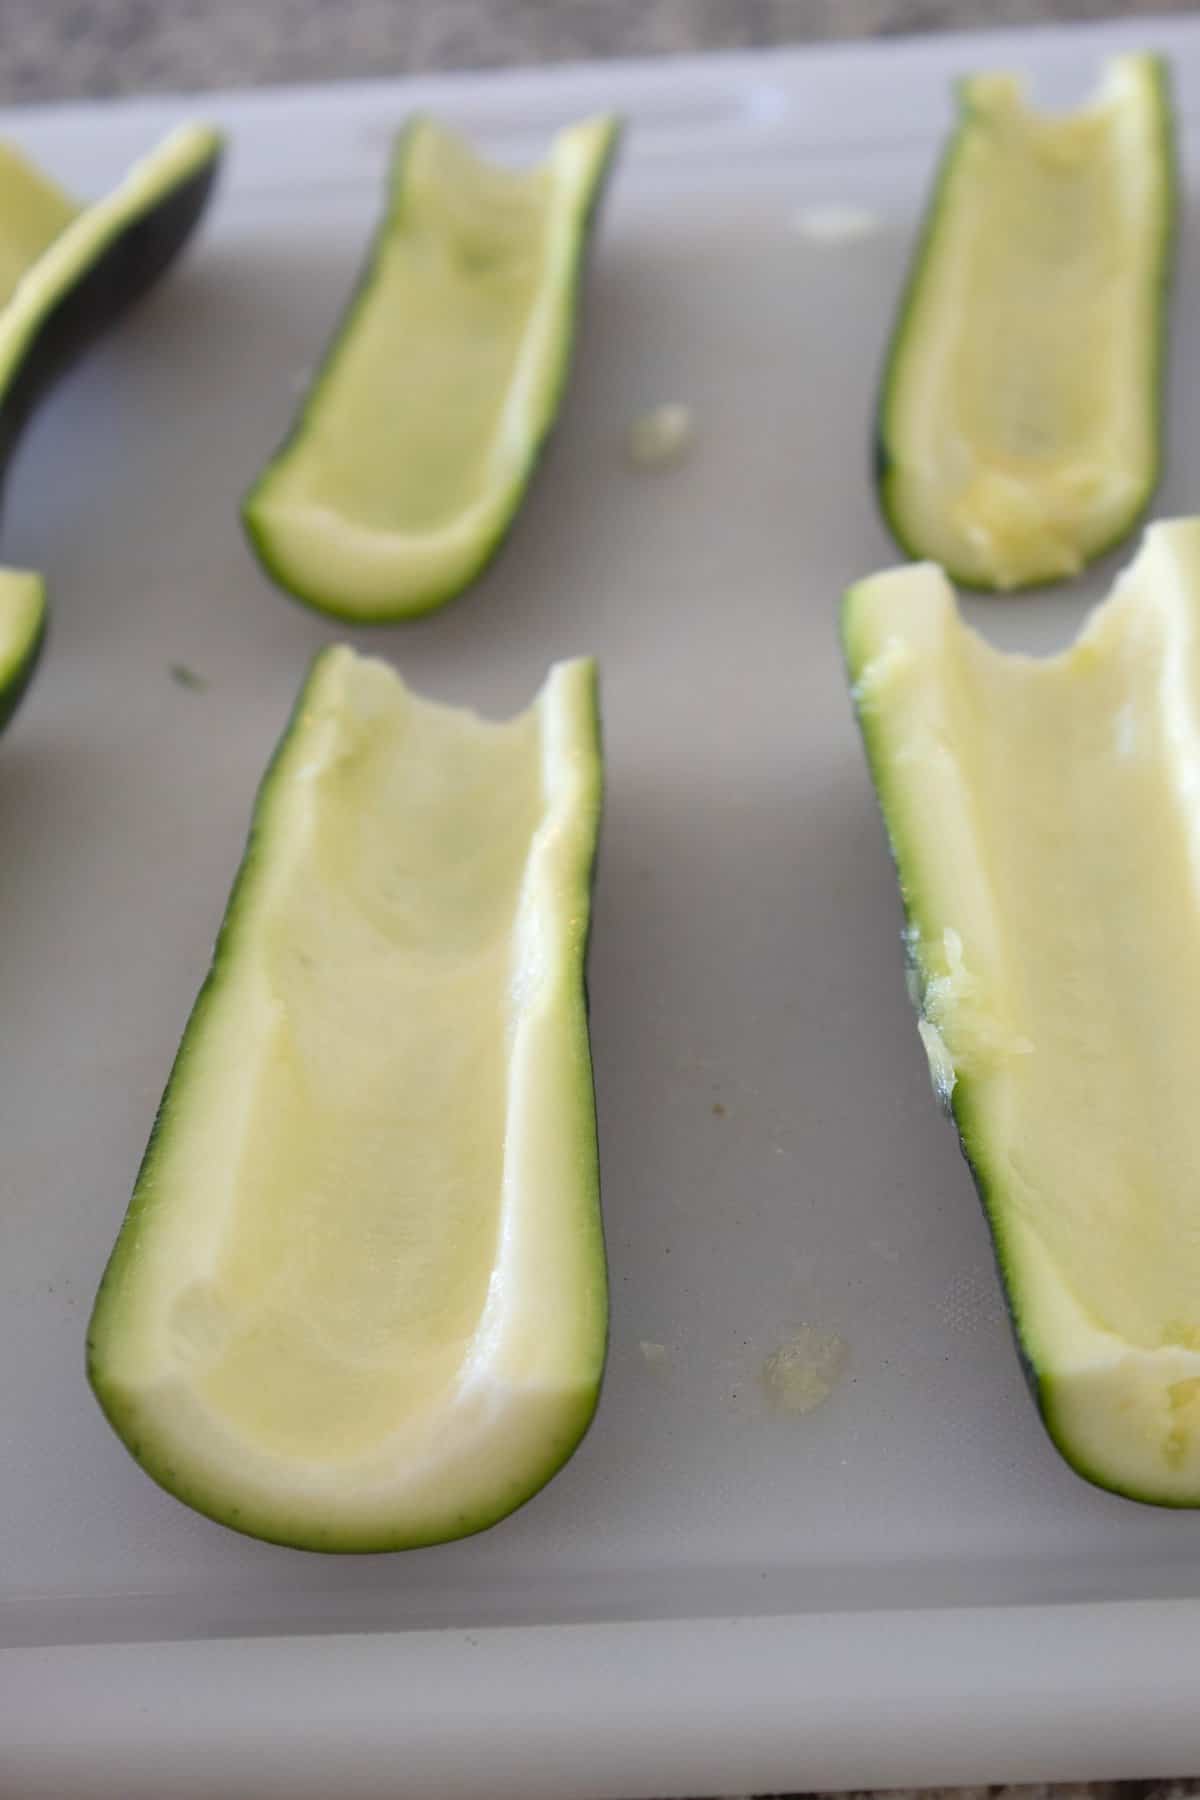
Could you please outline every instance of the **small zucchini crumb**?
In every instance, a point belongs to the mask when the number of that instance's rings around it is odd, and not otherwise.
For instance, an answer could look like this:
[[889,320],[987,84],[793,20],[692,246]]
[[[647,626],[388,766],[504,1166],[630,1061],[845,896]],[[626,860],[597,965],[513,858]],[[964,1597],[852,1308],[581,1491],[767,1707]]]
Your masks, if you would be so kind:
[[879,216],[865,209],[852,205],[834,203],[803,208],[793,216],[794,228],[802,235],[815,243],[830,246],[854,242],[874,234],[880,229]]
[[669,402],[655,406],[635,419],[628,433],[628,452],[631,462],[638,467],[666,466],[683,460],[694,434],[693,418],[690,409],[681,403]]
[[829,1397],[844,1371],[848,1355],[848,1344],[838,1333],[804,1324],[764,1360],[762,1374],[769,1398],[779,1410],[799,1414],[808,1413],[823,1404]]
[[179,686],[194,692],[206,691],[208,685],[207,679],[183,663],[171,663],[168,667],[170,678]]

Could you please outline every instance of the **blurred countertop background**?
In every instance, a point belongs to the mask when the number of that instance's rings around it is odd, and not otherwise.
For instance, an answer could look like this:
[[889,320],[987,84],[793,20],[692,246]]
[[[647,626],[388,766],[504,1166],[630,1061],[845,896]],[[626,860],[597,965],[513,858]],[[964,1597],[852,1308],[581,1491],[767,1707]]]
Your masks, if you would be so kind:
[[1195,12],[1196,4],[1173,0],[1114,5],[1097,0],[0,0],[0,104],[151,91],[174,91],[397,74],[438,69],[477,68],[771,45],[1133,14]]

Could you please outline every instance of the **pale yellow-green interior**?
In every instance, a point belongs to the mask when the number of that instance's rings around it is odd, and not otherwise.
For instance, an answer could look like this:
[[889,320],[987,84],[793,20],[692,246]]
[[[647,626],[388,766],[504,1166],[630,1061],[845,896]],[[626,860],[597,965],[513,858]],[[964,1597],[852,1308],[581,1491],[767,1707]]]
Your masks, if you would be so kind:
[[45,610],[44,587],[40,576],[30,571],[0,569],[0,689],[6,684],[24,663],[40,628]]
[[885,431],[894,460],[892,504],[911,547],[970,580],[1002,587],[1069,575],[1128,526],[1152,479],[1155,462],[1159,290],[1170,200],[1160,84],[1153,58],[1114,57],[1095,101],[1071,114],[1051,117],[1031,109],[1016,78],[984,75],[965,83],[962,126],[888,397]]
[[262,969],[271,997],[270,1039],[253,1074],[256,1127],[242,1154],[214,1285],[230,1329],[222,1351],[198,1382],[214,1409],[265,1444],[317,1454],[357,1450],[409,1410],[438,1403],[463,1361],[481,1318],[497,1247],[506,1109],[506,1024],[512,936],[526,860],[542,808],[538,733],[534,714],[488,733],[485,754],[453,713],[415,704],[355,721],[322,779],[307,850],[262,926]]
[[1144,1351],[1158,1372],[1153,1439],[1163,1481],[1200,1491],[1200,1385],[1186,1386],[1200,1371],[1200,561],[1200,522],[1153,526],[1141,554],[1071,649],[1046,662],[998,653],[963,624],[941,571],[920,565],[863,582],[848,601],[847,640],[863,724],[910,908],[914,951],[925,981],[926,1034],[936,1080],[955,1094],[967,1148],[989,1192],[1027,1346],[1043,1373],[1080,1376]]
[[577,139],[565,132],[546,162],[528,170],[509,170],[483,161],[458,137],[427,120],[408,132],[370,278],[304,418],[303,453],[288,457],[272,478],[272,501],[292,506],[311,504],[369,531],[418,537],[436,534],[460,521],[527,454],[529,413],[554,370],[543,367],[551,338],[561,330],[562,295],[551,290],[575,223],[554,206],[555,193],[570,167]]
[[8,302],[20,279],[79,210],[75,202],[49,178],[34,167],[11,144],[0,140],[0,307]]

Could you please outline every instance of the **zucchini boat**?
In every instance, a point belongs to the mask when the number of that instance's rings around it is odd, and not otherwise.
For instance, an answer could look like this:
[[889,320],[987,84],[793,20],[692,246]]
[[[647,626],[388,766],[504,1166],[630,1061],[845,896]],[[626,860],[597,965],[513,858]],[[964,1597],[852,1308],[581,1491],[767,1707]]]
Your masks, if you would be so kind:
[[881,574],[850,590],[843,607],[844,645],[865,746],[895,858],[908,921],[907,945],[934,1085],[952,1114],[988,1217],[1015,1330],[1044,1420],[1063,1455],[1088,1480],[1136,1499],[1174,1506],[1200,1506],[1200,977],[1200,519],[1151,526],[1141,551],[1071,647],[1046,661],[999,653],[963,624],[941,570],[921,564]]
[[1146,509],[1158,480],[1166,305],[1174,219],[1173,128],[1167,75],[1159,58],[1130,54],[1111,58],[1092,103],[1067,116],[1049,117],[1030,109],[1018,79],[993,73],[969,78],[958,88],[960,119],[941,166],[888,353],[878,417],[877,472],[881,504],[895,537],[908,554],[937,561],[959,582],[986,589],[1010,589],[1068,577],[1126,537]]
[[572,1454],[594,1410],[605,1352],[607,1296],[583,973],[601,786],[594,666],[586,660],[556,665],[531,708],[504,724],[414,698],[389,667],[338,646],[318,656],[259,794],[247,849],[205,983],[189,1022],[90,1325],[88,1373],[102,1408],[133,1454],[160,1484],[203,1513],[249,1534],[304,1548],[340,1551],[400,1549],[477,1532],[528,1499]]
[[463,141],[428,118],[416,119],[399,138],[392,161],[386,211],[356,292],[289,435],[243,502],[244,524],[265,570],[294,596],[330,613],[358,621],[394,620],[432,610],[465,588],[489,561],[513,521],[545,437],[557,414],[568,370],[587,238],[617,137],[616,120],[603,116],[563,130],[538,168],[516,172],[481,162]]
[[33,676],[45,641],[46,611],[44,584],[40,575],[29,571],[0,569],[0,731],[8,724]]
[[[12,450],[34,407],[59,374],[157,279],[184,244],[204,209],[220,159],[221,139],[210,128],[195,125],[176,131],[140,162],[108,197],[82,208],[11,145],[0,142],[0,489]],[[34,673],[44,640],[46,616],[44,589],[39,575],[0,568],[0,730],[9,722]]]
[[23,425],[50,384],[90,343],[153,284],[182,248],[202,214],[213,186],[223,145],[219,132],[201,124],[178,128],[131,168],[124,180],[104,198],[81,207],[9,146],[0,146],[0,476]]

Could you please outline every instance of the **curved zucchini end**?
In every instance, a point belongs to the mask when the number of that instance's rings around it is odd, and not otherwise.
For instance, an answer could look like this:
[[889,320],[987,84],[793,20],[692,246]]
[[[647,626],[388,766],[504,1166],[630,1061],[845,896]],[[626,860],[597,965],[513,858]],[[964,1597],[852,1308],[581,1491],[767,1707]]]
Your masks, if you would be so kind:
[[1075,1472],[1095,1486],[1131,1500],[1172,1509],[1200,1508],[1200,1354],[1180,1348],[1147,1351],[1125,1348],[1100,1364],[1038,1378],[1038,1404],[1046,1429],[1059,1452]]
[[408,1491],[401,1503],[386,1489],[338,1504],[310,1486],[299,1469],[290,1492],[277,1481],[260,1484],[246,1477],[239,1446],[214,1430],[183,1385],[148,1389],[121,1381],[112,1371],[108,1340],[112,1329],[102,1285],[87,1342],[87,1378],[103,1414],[143,1472],[169,1495],[216,1523],[262,1541],[304,1551],[345,1555],[391,1553],[448,1543],[486,1531],[534,1498],[571,1459],[591,1425],[599,1399],[602,1369],[592,1382],[569,1390],[544,1389],[487,1397],[480,1410],[486,1415],[486,1428],[456,1456],[452,1444],[438,1466],[435,1492]]
[[960,1089],[951,1110],[991,1231],[1002,1293],[1023,1371],[1050,1442],[1073,1471],[1093,1486],[1140,1503],[1176,1509],[1200,1508],[1200,1328],[1183,1320],[1165,1324],[1158,1343],[1135,1343],[1101,1324],[1079,1299],[1068,1276],[1031,1223],[1014,1210],[987,1150],[981,1148],[986,1134],[981,1112]]
[[0,731],[8,725],[27,691],[39,662],[46,638],[47,610],[44,582],[40,575],[32,571],[0,570]]
[[265,478],[246,495],[240,510],[242,526],[262,570],[291,598],[325,617],[353,625],[390,625],[427,616],[461,596],[492,562],[515,521],[515,512],[497,523],[493,533],[481,542],[465,542],[452,552],[441,546],[431,552],[409,540],[397,557],[394,547],[374,533],[360,531],[347,518],[307,506],[295,508],[274,501]]

